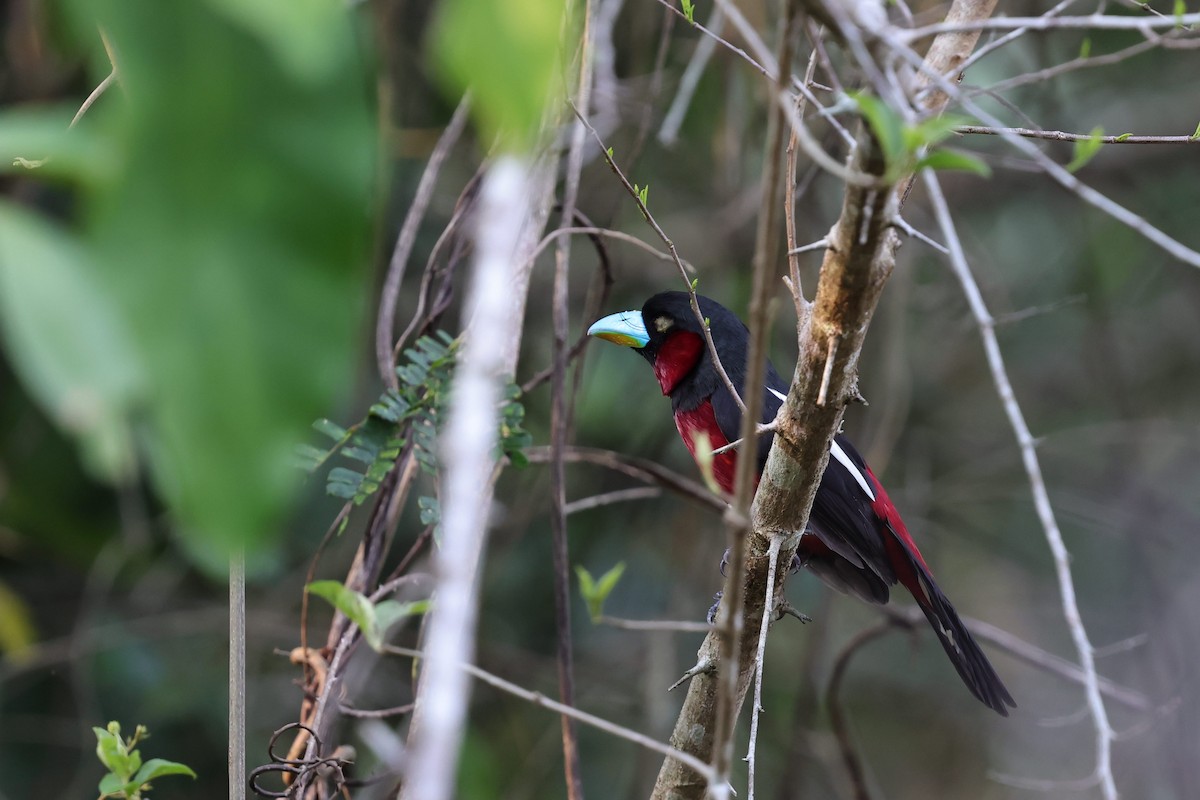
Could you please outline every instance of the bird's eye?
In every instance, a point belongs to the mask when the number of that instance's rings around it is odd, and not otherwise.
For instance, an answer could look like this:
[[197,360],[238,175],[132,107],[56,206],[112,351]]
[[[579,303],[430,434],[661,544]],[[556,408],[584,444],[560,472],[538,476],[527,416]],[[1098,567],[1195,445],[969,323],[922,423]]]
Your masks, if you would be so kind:
[[673,320],[670,318],[665,316],[661,316],[656,319],[654,324],[658,332],[661,333],[669,329],[673,324]]

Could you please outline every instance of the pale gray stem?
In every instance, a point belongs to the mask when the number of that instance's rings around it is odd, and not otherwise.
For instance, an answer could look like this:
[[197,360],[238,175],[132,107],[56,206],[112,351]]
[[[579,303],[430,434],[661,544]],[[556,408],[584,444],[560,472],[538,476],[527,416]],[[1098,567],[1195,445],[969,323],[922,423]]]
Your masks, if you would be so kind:
[[474,262],[466,306],[472,330],[467,337],[456,373],[442,443],[444,506],[442,546],[435,553],[436,611],[429,617],[425,661],[416,700],[422,711],[421,725],[411,744],[411,766],[401,796],[407,800],[445,800],[452,798],[469,694],[469,680],[458,666],[473,659],[478,591],[478,568],[484,547],[493,490],[494,449],[497,437],[501,383],[506,375],[507,339],[493,332],[519,329],[521,321],[510,298],[519,241],[532,207],[530,164],[514,156],[501,156],[491,167],[480,190]]
[[751,714],[751,726],[747,756],[748,768],[748,800],[755,800],[756,749],[759,719],[762,709],[762,684],[767,637],[774,606],[775,582],[782,537],[777,534],[772,536],[768,552],[769,561],[765,605],[759,628],[755,672],[754,701]]
[[1118,796],[1111,769],[1111,748],[1113,733],[1100,691],[1093,650],[1078,607],[1070,566],[1070,556],[1066,548],[1051,505],[1036,451],[1036,442],[1028,427],[1008,376],[995,331],[995,324],[966,261],[947,203],[934,173],[928,169],[921,171],[932,206],[948,246],[950,263],[961,284],[980,331],[988,363],[1003,407],[1016,436],[1031,489],[1035,506],[1054,560],[1064,615],[1077,651],[1084,676],[1085,692],[1096,732],[1096,758],[1095,777],[1099,779],[1105,800],[1115,800]]

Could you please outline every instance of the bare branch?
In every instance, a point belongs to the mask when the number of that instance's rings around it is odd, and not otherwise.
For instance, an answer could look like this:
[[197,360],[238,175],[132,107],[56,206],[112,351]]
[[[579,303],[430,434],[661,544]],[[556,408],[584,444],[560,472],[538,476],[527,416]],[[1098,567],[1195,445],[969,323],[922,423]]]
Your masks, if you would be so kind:
[[417,695],[418,709],[424,714],[411,735],[412,764],[401,795],[406,800],[443,800],[452,796],[469,690],[464,673],[455,667],[472,659],[477,608],[478,572],[492,499],[494,462],[491,455],[497,435],[501,377],[505,375],[512,337],[490,335],[489,331],[518,329],[520,321],[509,298],[516,272],[514,260],[524,227],[536,203],[531,165],[506,155],[495,161],[484,180],[479,203],[475,263],[468,299],[468,318],[475,332],[467,338],[456,374],[443,441],[445,504],[442,545],[436,552],[437,606],[427,622],[427,654]]
[[398,388],[398,378],[395,372],[394,347],[395,317],[400,288],[409,258],[422,220],[432,197],[435,184],[442,164],[464,129],[470,109],[470,96],[468,92],[462,99],[431,154],[399,232],[382,288],[375,334],[376,356],[380,377],[387,386]]
[[[568,300],[571,236],[557,237],[552,307],[554,339],[551,385],[551,544],[554,581],[556,656],[560,701],[567,706],[574,706],[574,669],[572,647],[570,581],[570,564],[567,524],[564,451],[569,437],[569,413],[567,407],[566,374],[570,357],[568,350],[569,320]],[[567,157],[562,206],[562,222],[569,225],[573,220],[576,208],[586,133],[583,121],[588,113],[592,88],[594,17],[591,0],[583,2],[583,29],[575,103],[578,118],[571,127],[570,145]],[[583,800],[577,733],[572,718],[565,715],[560,719],[567,800]]]
[[[662,743],[643,734],[573,707],[564,705],[548,698],[540,693],[528,690],[467,662],[458,662],[451,671],[465,673],[501,690],[527,701],[572,718],[592,727],[672,758],[680,760],[699,773],[706,776],[710,774],[709,766],[689,754]],[[385,646],[386,652],[428,661],[428,652],[393,646]]]
[[748,763],[748,800],[755,800],[756,751],[759,717],[762,711],[762,684],[768,628],[771,622],[771,611],[774,605],[776,578],[780,550],[783,539],[779,536],[772,536],[768,554],[768,578],[766,584],[767,595],[764,600],[765,613],[760,617],[755,663],[754,698],[751,715],[751,728],[746,759]]
[[634,487],[628,489],[618,490],[583,498],[566,504],[564,508],[565,514],[569,515],[583,511],[614,504],[638,500],[655,499],[663,495],[658,487]]
[[898,29],[894,32],[898,39],[908,44],[933,35],[958,32],[993,30],[1008,31],[1018,29],[1033,31],[1064,30],[1120,30],[1147,31],[1191,26],[1200,23],[1200,12],[1151,18],[1095,14],[1075,17],[1050,16],[1030,17],[1000,17],[984,19],[967,19],[938,23],[908,30]]
[[1069,142],[1094,141],[1106,144],[1200,144],[1200,139],[1190,135],[1142,135],[1128,134],[1094,136],[1090,134],[1073,133],[1058,131],[1035,130],[1024,128],[994,128],[985,126],[965,125],[954,129],[958,134],[977,134],[1002,136],[1007,134],[1028,138]]
[[676,95],[662,121],[658,135],[659,142],[669,147],[675,144],[678,133],[700,80],[714,52],[724,24],[724,15],[721,6],[717,5],[708,20],[708,27],[703,30],[712,34],[700,38],[680,80]]
[[1115,800],[1117,793],[1111,767],[1111,748],[1113,733],[1099,688],[1091,644],[1079,610],[1067,551],[1049,499],[1036,451],[1036,444],[1025,420],[1007,373],[995,331],[994,323],[967,263],[939,183],[932,171],[925,170],[922,174],[932,206],[950,250],[950,263],[961,284],[979,328],[997,392],[1016,436],[1031,489],[1035,506],[1053,556],[1058,579],[1064,615],[1072,636],[1085,677],[1085,689],[1096,733],[1096,760],[1095,775],[1099,778],[1106,800]]

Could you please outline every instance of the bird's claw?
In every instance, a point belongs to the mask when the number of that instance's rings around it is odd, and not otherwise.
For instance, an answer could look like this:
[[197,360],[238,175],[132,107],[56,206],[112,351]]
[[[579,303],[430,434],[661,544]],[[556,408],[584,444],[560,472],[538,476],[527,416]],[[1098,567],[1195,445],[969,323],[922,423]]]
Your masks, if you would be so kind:
[[726,577],[726,571],[729,561],[731,550],[726,547],[720,562],[719,570],[722,577]]
[[715,624],[720,605],[720,602],[723,596],[722,590],[715,593],[713,600],[715,600],[706,615],[706,621],[711,625]]

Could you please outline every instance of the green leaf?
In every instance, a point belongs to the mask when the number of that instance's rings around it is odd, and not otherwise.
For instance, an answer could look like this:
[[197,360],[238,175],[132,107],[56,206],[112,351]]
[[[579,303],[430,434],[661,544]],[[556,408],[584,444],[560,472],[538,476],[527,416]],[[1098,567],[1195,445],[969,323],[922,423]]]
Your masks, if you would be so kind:
[[127,780],[131,773],[128,756],[125,751],[124,743],[120,736],[120,725],[115,722],[110,722],[107,730],[99,727],[93,727],[93,731],[97,738],[96,754],[103,765],[118,778],[121,783]]
[[[377,651],[381,649],[383,639],[391,627],[402,620],[414,616],[418,616],[427,613],[431,605],[430,601],[426,600],[400,603],[394,600],[384,600],[375,605],[375,615],[378,646],[374,647]],[[367,636],[369,645],[372,640]]]
[[611,593],[622,576],[626,566],[625,562],[619,562],[601,577],[596,583],[596,593],[602,603]]
[[637,189],[637,193],[642,205],[648,208],[648,185],[638,188],[634,185]]
[[1134,134],[1130,133],[1124,133],[1115,137],[1115,142],[1123,142],[1129,139]]
[[959,115],[944,114],[924,121],[914,126],[905,126],[904,131],[905,145],[911,153],[922,147],[935,145],[954,134],[957,128],[972,122],[970,118]]
[[1200,124],[1198,124],[1196,129],[1193,134],[1188,138],[1191,140],[1195,140],[1200,139]]
[[194,771],[184,764],[163,759],[155,758],[147,761],[137,772],[133,779],[133,783],[143,786],[147,783],[161,777],[172,775],[186,775],[193,778],[197,777]]
[[229,552],[244,547],[251,555],[275,540],[303,478],[290,464],[294,443],[302,439],[307,426],[351,386],[353,341],[359,332],[369,262],[376,132],[369,104],[369,70],[350,12],[337,0],[269,1],[271,9],[230,12],[234,0],[169,4],[156,0],[65,0],[61,12],[92,50],[93,83],[111,69],[95,31],[102,28],[120,58],[120,87],[91,109],[85,121],[112,149],[115,176],[81,197],[82,238],[95,266],[95,279],[112,298],[133,340],[148,386],[140,417],[155,487],[168,504],[189,549],[210,569],[224,570]]
[[15,206],[0,203],[0,333],[15,370],[31,394],[58,426],[78,438],[86,464],[101,476],[116,481],[133,475],[134,451],[127,416],[145,388],[143,364],[117,304],[106,286],[96,280],[96,270],[87,253],[70,234]]
[[694,3],[690,0],[682,0],[682,10],[688,22],[695,25],[694,14]]
[[349,29],[351,21],[341,0],[253,0],[207,0],[212,7],[262,41],[284,68],[291,72],[296,79],[305,82],[316,82],[337,69],[342,55],[340,37],[329,34],[340,29]]
[[943,170],[957,170],[971,172],[986,178],[991,176],[991,169],[985,162],[976,156],[959,151],[940,149],[929,153],[918,161],[915,168],[919,169],[925,167]]
[[849,96],[857,104],[860,111],[879,143],[890,169],[895,168],[907,160],[908,156],[905,141],[903,121],[899,115],[879,99],[865,92],[852,92]]
[[1104,131],[1102,127],[1096,126],[1087,139],[1075,141],[1073,158],[1066,168],[1070,172],[1074,173],[1087,164],[1099,151],[1103,144],[1101,140]]
[[580,582],[580,592],[588,608],[590,618],[594,623],[599,621],[603,614],[604,603],[624,572],[626,566],[624,562],[620,562],[603,575],[599,580],[595,580],[589,571],[581,566],[576,565],[576,572]]
[[596,584],[594,578],[586,568],[581,565],[576,565],[575,569],[579,582],[581,596],[589,610],[589,615],[594,622],[596,619],[596,615],[591,613],[593,599],[596,593]]
[[1090,37],[1085,36],[1081,43],[1081,44],[1078,56],[1079,59],[1087,59],[1091,53],[1092,43]]
[[107,773],[100,780],[98,786],[99,791],[102,797],[127,795],[127,782],[113,773]]
[[614,150],[611,146],[605,150],[609,160],[613,160]]
[[1176,27],[1178,28],[1183,27],[1183,18],[1187,11],[1185,0],[1175,0],[1173,9],[1173,13],[1176,18]]
[[561,87],[559,41],[574,41],[575,21],[563,19],[566,5],[559,0],[447,0],[438,4],[438,14],[431,33],[432,51],[435,62],[433,74],[454,99],[469,87],[473,97],[473,114],[483,131],[482,139],[490,141],[498,137],[503,148],[523,151],[532,147],[546,108]]
[[366,596],[345,586],[340,582],[332,580],[322,580],[308,584],[307,591],[325,599],[357,626],[372,647],[378,651],[380,645],[380,639],[374,606]]

